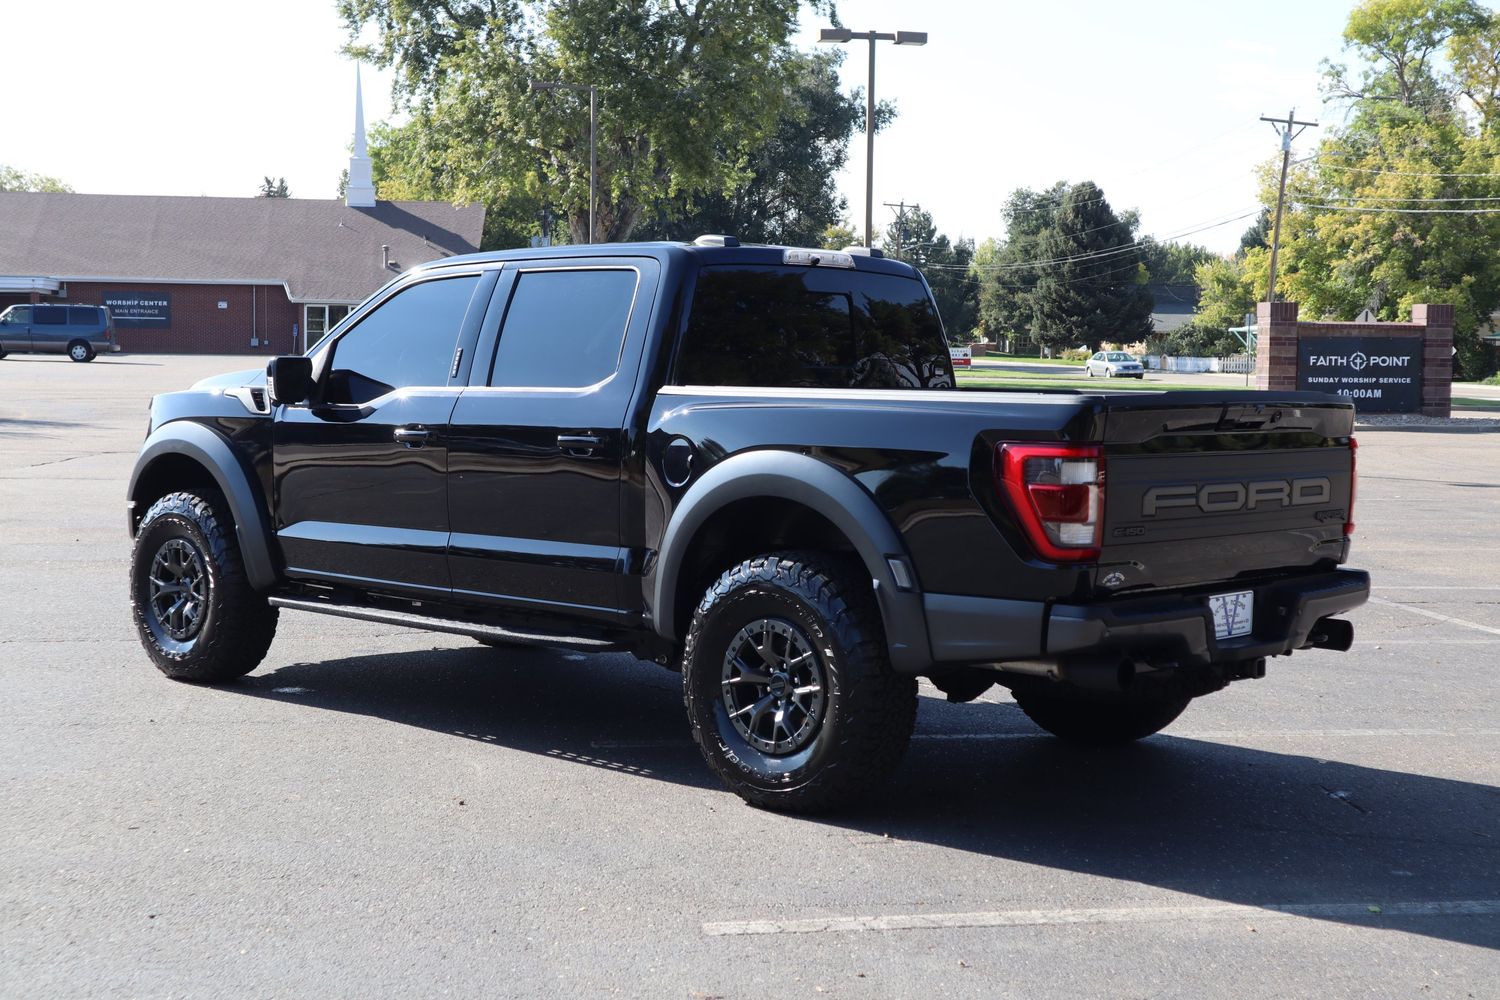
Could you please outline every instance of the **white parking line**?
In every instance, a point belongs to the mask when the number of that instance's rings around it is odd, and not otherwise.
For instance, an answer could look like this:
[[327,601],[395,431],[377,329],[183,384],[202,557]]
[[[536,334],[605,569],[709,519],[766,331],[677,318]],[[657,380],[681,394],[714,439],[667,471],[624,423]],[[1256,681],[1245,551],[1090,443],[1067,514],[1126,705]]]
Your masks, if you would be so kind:
[[1446,615],[1440,613],[1374,596],[1370,596],[1369,603],[1392,607],[1442,622],[1472,629],[1495,635],[1500,637],[1500,628],[1493,627]]
[[1500,899],[1383,903],[1378,901],[1358,902],[1270,904],[1261,906],[1234,904],[1021,910],[806,918],[801,919],[724,921],[704,923],[701,932],[707,936],[759,935],[1035,926],[1048,925],[1130,923],[1215,919],[1240,919],[1256,921],[1293,917],[1337,919],[1343,920],[1382,917],[1483,916],[1500,914]]
[[1393,584],[1382,581],[1379,585],[1379,590],[1430,590],[1453,591],[1500,591],[1500,585],[1413,585]]

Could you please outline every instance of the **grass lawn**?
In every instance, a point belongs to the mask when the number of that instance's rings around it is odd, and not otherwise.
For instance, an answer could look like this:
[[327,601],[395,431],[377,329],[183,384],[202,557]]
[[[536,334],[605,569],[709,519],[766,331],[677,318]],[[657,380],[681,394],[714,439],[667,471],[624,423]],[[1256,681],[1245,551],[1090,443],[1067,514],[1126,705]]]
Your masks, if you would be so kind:
[[1185,383],[1144,382],[1131,379],[1094,379],[1068,374],[1053,376],[1024,373],[1010,374],[1002,370],[967,370],[959,368],[956,373],[959,386],[1005,389],[1074,389],[1104,392],[1124,391],[1203,390],[1223,389],[1223,386]]
[[978,361],[992,360],[1018,363],[1080,368],[1084,365],[1082,361],[1073,361],[1057,358],[1045,358],[1025,356],[1018,356],[992,353],[974,359]]
[[[1491,410],[1500,411],[1500,400],[1489,398],[1482,398],[1454,396],[1452,400],[1452,405],[1457,408]],[[964,380],[960,379],[960,384]]]

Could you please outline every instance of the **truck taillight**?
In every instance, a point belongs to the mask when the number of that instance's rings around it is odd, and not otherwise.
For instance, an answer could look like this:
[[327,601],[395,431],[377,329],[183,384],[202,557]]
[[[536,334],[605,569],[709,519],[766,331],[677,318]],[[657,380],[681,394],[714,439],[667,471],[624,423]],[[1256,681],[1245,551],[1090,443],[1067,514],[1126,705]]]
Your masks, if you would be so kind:
[[1357,489],[1357,441],[1351,436],[1350,441],[1350,495],[1344,530],[1344,536],[1352,536],[1355,530],[1354,513],[1354,506]]
[[1007,497],[1037,554],[1046,560],[1075,562],[1096,559],[1100,553],[1104,507],[1104,457],[1100,446],[1008,443],[998,446],[996,457],[997,488]]

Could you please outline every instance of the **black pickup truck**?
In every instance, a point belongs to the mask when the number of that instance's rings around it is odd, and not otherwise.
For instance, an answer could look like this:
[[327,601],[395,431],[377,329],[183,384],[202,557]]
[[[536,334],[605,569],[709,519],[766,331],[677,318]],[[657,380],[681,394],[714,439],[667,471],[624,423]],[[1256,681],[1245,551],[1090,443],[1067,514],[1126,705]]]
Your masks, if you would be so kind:
[[393,279],[306,353],[157,397],[128,492],[134,617],[146,651],[170,678],[222,683],[257,667],[286,608],[466,635],[490,645],[535,644],[630,653],[682,672],[689,725],[710,766],[734,792],[763,807],[809,810],[843,804],[889,777],[913,730],[919,676],[960,702],[1002,683],[1038,725],[1069,740],[1106,745],[1141,738],[1166,727],[1194,698],[1264,674],[1266,659],[1313,647],[1348,649],[1353,628],[1335,616],[1367,599],[1368,575],[1343,568],[1351,539],[1355,452],[1351,405],[1320,393],[958,390],[938,312],[921,274],[876,252],[741,246],[724,236],[689,243],[587,246],[451,257]]

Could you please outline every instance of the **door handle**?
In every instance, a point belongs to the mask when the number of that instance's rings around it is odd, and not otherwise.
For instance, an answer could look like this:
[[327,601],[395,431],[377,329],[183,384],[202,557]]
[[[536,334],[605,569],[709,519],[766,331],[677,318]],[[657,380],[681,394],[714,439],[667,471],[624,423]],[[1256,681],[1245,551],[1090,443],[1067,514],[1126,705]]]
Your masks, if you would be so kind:
[[416,426],[409,427],[398,427],[393,433],[394,440],[408,448],[423,448],[432,437],[432,432],[427,428]]
[[557,439],[557,443],[560,449],[571,454],[581,455],[585,456],[590,455],[603,444],[603,439],[596,435],[580,435],[560,434]]

